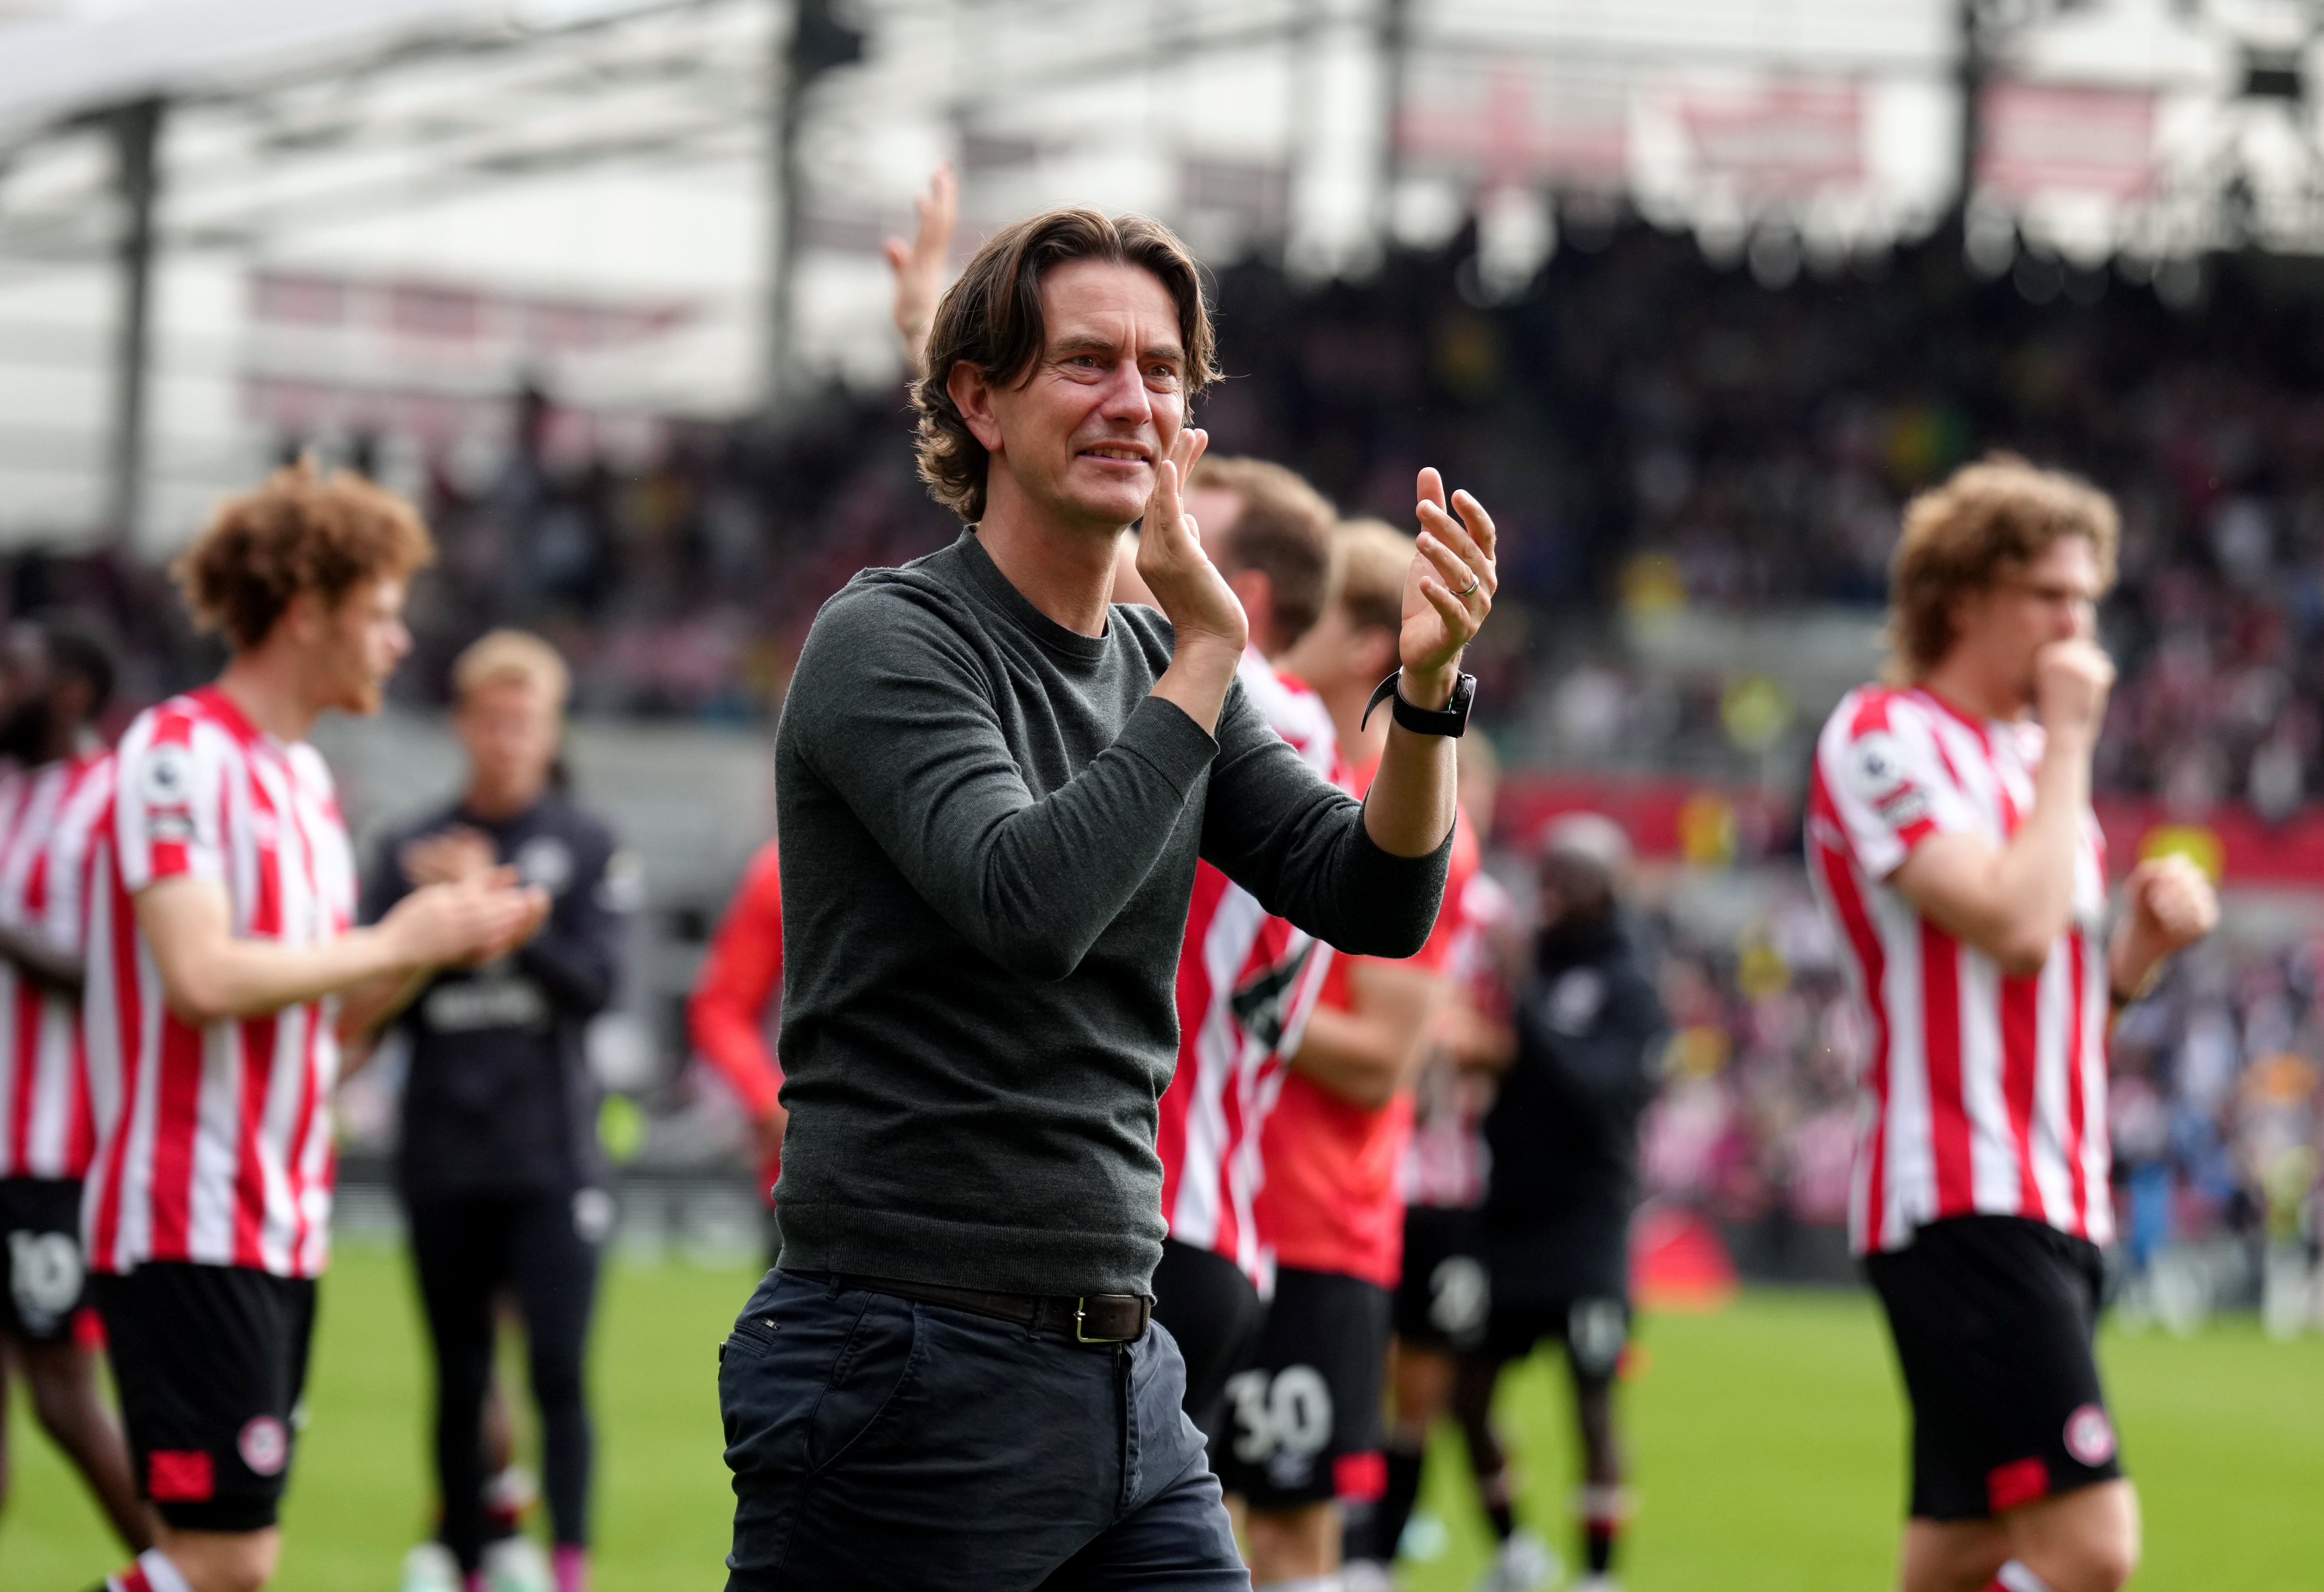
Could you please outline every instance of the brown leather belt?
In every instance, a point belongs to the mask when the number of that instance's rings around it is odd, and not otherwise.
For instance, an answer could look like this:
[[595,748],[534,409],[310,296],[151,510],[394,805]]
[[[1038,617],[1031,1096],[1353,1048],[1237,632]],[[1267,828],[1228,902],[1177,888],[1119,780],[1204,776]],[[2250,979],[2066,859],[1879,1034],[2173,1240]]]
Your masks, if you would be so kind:
[[834,1274],[830,1280],[841,1289],[872,1291],[915,1301],[942,1305],[1063,1336],[1088,1345],[1136,1342],[1144,1337],[1151,1321],[1153,1298],[1133,1294],[1096,1294],[1083,1296],[1046,1296],[988,1291],[853,1274]]

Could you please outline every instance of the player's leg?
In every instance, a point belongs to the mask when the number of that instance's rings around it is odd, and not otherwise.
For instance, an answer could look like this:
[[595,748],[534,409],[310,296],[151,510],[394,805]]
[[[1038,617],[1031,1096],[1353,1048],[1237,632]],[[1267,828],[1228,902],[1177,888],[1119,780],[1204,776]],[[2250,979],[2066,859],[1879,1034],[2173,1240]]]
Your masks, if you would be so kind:
[[1476,1252],[1475,1211],[1411,1205],[1405,1212],[1403,1271],[1394,1301],[1395,1342],[1389,1369],[1391,1401],[1384,1495],[1369,1539],[1373,1555],[1382,1562],[1392,1561],[1418,1498],[1429,1432],[1452,1408],[1459,1354],[1480,1348],[1489,1319],[1490,1293],[1488,1271]]
[[1186,1365],[1185,1412],[1215,1441],[1223,1425],[1225,1390],[1229,1378],[1250,1362],[1264,1327],[1266,1307],[1251,1282],[1230,1258],[1212,1251],[1167,1237],[1154,1279],[1155,1319],[1171,1334]]
[[1961,1217],[1925,1226],[1904,1251],[1869,1257],[1866,1265],[1888,1316],[1913,1409],[1913,1520],[1905,1540],[1905,1591],[2114,1592],[2136,1564],[2139,1533],[2135,1497],[2123,1477],[2092,1349],[2103,1267],[2095,1247],[2021,1217]]
[[1624,1467],[1615,1418],[1614,1383],[1628,1337],[1629,1310],[1625,1300],[1609,1298],[1577,1300],[1570,1310],[1564,1336],[1582,1448],[1583,1481],[1577,1498],[1585,1578],[1579,1585],[1582,1591],[1611,1586],[1612,1560],[1624,1513]]
[[1491,1592],[1526,1592],[1555,1583],[1561,1571],[1558,1558],[1546,1541],[1518,1520],[1514,1503],[1517,1487],[1509,1458],[1491,1421],[1491,1407],[1501,1369],[1528,1357],[1544,1338],[1567,1339],[1572,1308],[1565,1301],[1509,1297],[1497,1283],[1481,1352],[1465,1358],[1456,1376],[1454,1409],[1469,1449],[1480,1497],[1499,1541],[1494,1559],[1480,1587]]
[[1462,1435],[1480,1503],[1499,1542],[1507,1541],[1515,1529],[1508,1457],[1490,1416],[1505,1360],[1489,1350],[1461,1357],[1457,1363],[1451,1410]]
[[556,1592],[586,1592],[590,1491],[594,1456],[593,1428],[586,1400],[585,1361],[595,1294],[604,1225],[594,1221],[585,1200],[604,1191],[590,1189],[575,1196],[555,1195],[527,1202],[512,1231],[511,1253],[516,1296],[525,1321],[532,1390],[541,1423],[544,1485],[554,1536]]
[[492,1376],[495,1334],[495,1292],[505,1273],[508,1231],[507,1208],[497,1200],[416,1201],[409,1209],[410,1250],[436,1371],[433,1445],[440,1513],[438,1540],[451,1552],[458,1575],[472,1578],[480,1569],[485,1540],[482,1423],[486,1390]]
[[2014,1563],[2038,1578],[2038,1585],[2022,1584],[2009,1592],[2116,1592],[2135,1572],[2141,1554],[2141,1520],[2135,1491],[2129,1480],[2118,1479],[2087,1486],[2011,1512],[2003,1518]]
[[2012,1510],[1998,1520],[1952,1522],[1914,1520],[1906,1530],[1902,1578],[1904,1592],[2114,1592],[2127,1581],[2140,1557],[2140,1523],[2135,1489],[2128,1481],[2116,1479]]
[[294,1417],[302,1391],[313,1320],[314,1284],[243,1268],[148,1262],[128,1276],[99,1278],[96,1293],[121,1397],[133,1470],[159,1517],[155,1544],[105,1584],[125,1592],[254,1592],[272,1578],[281,1546],[275,1518],[292,1458]]
[[1456,1372],[1456,1359],[1443,1348],[1399,1337],[1392,1347],[1389,1365],[1390,1421],[1386,1453],[1385,1493],[1373,1522],[1371,1551],[1382,1562],[1392,1561],[1418,1499],[1428,1437],[1435,1422],[1450,1411]]
[[26,1178],[0,1180],[0,1500],[6,1495],[5,1400],[9,1365],[23,1377],[40,1424],[78,1469],[124,1543],[134,1552],[151,1546],[152,1517],[137,1495],[120,1430],[99,1393],[95,1355],[74,1337],[76,1319],[87,1303],[86,1274],[78,1231],[81,1188],[78,1180]]
[[18,1344],[17,1351],[37,1416],[43,1430],[79,1470],[118,1535],[134,1553],[153,1544],[152,1521],[136,1489],[124,1438],[101,1393],[95,1355],[72,1338],[69,1327],[57,1341]]
[[1391,1304],[1388,1291],[1355,1276],[1280,1268],[1257,1365],[1230,1380],[1231,1433],[1222,1479],[1249,1502],[1245,1521],[1253,1587],[1296,1587],[1333,1575],[1341,1568],[1346,1509],[1376,1507],[1384,1489],[1382,1393]]
[[2009,1557],[2009,1540],[2000,1523],[1990,1520],[1946,1521],[1915,1518],[1908,1522],[1904,1537],[1900,1577],[1901,1592],[1986,1592]]

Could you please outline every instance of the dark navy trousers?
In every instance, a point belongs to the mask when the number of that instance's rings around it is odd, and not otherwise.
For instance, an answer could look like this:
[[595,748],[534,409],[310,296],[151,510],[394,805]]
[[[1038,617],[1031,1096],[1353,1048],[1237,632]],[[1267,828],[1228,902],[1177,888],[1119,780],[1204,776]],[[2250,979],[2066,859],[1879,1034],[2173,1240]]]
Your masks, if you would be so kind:
[[728,1592],[840,1592],[857,1587],[902,1592],[1110,1592],[1115,1588],[1242,1592],[1250,1586],[1199,1431],[1181,1411],[1185,1374],[1177,1347],[1158,1323],[1136,1345],[1091,1346],[954,1309],[836,1286],[825,1278],[775,1270],[758,1287],[722,1349],[718,1386],[736,1500]]

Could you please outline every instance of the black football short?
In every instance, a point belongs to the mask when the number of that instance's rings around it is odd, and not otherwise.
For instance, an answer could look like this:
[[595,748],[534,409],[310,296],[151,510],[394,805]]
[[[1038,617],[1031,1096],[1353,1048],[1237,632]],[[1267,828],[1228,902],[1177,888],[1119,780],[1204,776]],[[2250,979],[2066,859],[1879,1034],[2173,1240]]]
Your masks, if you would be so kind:
[[1255,1364],[1230,1378],[1224,1441],[1213,1452],[1222,1486],[1259,1509],[1287,1509],[1338,1498],[1351,1504],[1375,1502],[1385,1489],[1386,1472],[1381,1402],[1391,1314],[1390,1291],[1354,1276],[1280,1267]]
[[0,1328],[23,1343],[50,1344],[69,1340],[75,1314],[84,1305],[86,1278],[78,1227],[82,1184],[78,1180],[13,1178],[0,1180],[0,1279],[5,1279],[5,1298],[0,1298]]
[[1480,1214],[1476,1209],[1416,1206],[1406,1207],[1404,1226],[1403,1268],[1394,1303],[1394,1334],[1402,1343],[1448,1352],[1472,1352],[1482,1345],[1490,1308],[1490,1275],[1477,1242]]
[[1229,1377],[1250,1365],[1260,1341],[1267,1309],[1252,1282],[1233,1261],[1216,1252],[1167,1237],[1153,1282],[1154,1315],[1177,1343],[1187,1373],[1184,1409],[1216,1447],[1222,1434],[1225,1389]]
[[290,1469],[298,1408],[304,1384],[314,1315],[315,1284],[311,1280],[278,1277],[254,1268],[149,1262],[127,1275],[97,1275],[93,1291],[104,1324],[138,1485],[166,1523],[181,1531],[249,1532],[272,1526]]
[[1919,1228],[1907,1249],[1868,1256],[1864,1265],[1888,1318],[1913,1413],[1911,1515],[1936,1521],[1980,1519],[2124,1474],[2092,1348],[2103,1284],[2103,1258],[2095,1245],[2025,1217],[1976,1216],[1944,1219]]
[[1543,1341],[1554,1341],[1562,1346],[1575,1382],[1587,1387],[1609,1384],[1618,1371],[1630,1335],[1632,1313],[1627,1299],[1602,1296],[1573,1299],[1538,1300],[1495,1298],[1483,1345],[1485,1356],[1501,1363],[1524,1359]]

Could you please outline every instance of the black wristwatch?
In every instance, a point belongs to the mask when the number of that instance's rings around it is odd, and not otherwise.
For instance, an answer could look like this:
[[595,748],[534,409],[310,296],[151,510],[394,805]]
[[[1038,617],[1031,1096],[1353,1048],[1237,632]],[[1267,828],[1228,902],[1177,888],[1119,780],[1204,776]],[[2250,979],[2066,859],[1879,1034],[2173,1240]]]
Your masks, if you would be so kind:
[[1476,678],[1465,672],[1458,674],[1452,696],[1443,708],[1432,710],[1416,707],[1402,697],[1399,688],[1401,669],[1384,679],[1372,693],[1360,723],[1360,729],[1368,723],[1370,713],[1385,700],[1392,702],[1391,712],[1395,722],[1415,734],[1458,738],[1464,734],[1475,692]]

